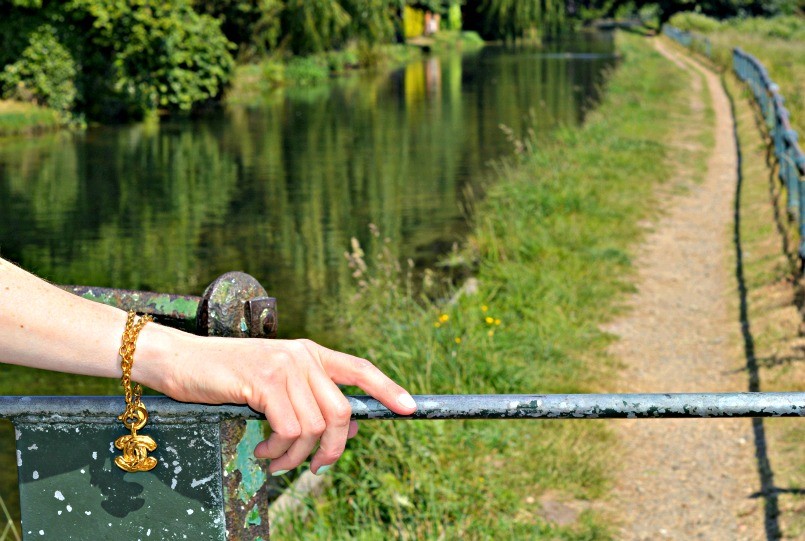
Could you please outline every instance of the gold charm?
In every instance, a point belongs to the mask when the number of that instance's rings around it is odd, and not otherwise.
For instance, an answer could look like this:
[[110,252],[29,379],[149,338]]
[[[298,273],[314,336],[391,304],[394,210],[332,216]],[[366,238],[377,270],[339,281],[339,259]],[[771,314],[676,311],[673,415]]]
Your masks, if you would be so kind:
[[135,323],[135,312],[129,312],[120,350],[122,374],[121,383],[125,391],[126,409],[118,418],[127,429],[131,430],[131,434],[119,437],[114,443],[115,447],[123,451],[122,456],[115,457],[115,463],[122,469],[129,472],[149,471],[157,465],[157,459],[150,457],[147,453],[156,449],[158,444],[148,435],[138,435],[137,431],[144,427],[148,419],[148,413],[141,399],[142,391],[140,384],[132,385],[131,378],[131,372],[136,341],[139,332],[152,318],[146,314]]
[[114,443],[115,447],[123,451],[122,456],[115,457],[115,463],[122,469],[129,472],[148,471],[156,466],[157,460],[153,457],[147,455],[148,451],[153,451],[157,448],[157,444],[150,436],[137,434],[137,430],[141,429],[147,422],[148,414],[144,406],[140,403],[134,410],[132,415],[127,415],[128,411],[118,417],[126,427],[131,430],[131,434],[119,437]]

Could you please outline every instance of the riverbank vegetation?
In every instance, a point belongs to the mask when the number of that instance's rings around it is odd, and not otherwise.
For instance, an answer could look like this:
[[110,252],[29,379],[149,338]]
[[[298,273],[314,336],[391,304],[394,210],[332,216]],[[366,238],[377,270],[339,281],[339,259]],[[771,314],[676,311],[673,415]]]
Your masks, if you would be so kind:
[[56,129],[63,125],[65,121],[57,112],[51,109],[40,107],[34,104],[7,100],[0,100],[0,136],[7,136],[42,132]]
[[[235,86],[270,86],[289,84],[309,84],[351,68],[381,64],[407,52],[403,44],[412,39],[427,38],[427,47],[478,41],[474,36],[510,42],[526,37],[538,38],[559,34],[595,17],[641,10],[658,14],[661,21],[688,5],[684,2],[630,2],[594,1],[577,6],[554,0],[440,0],[392,2],[385,0],[317,0],[305,2],[286,0],[188,0],[128,2],[121,0],[0,0],[0,98],[38,104],[73,118],[101,121],[139,119],[150,116],[197,111],[220,99],[232,81],[236,65],[248,66],[237,71],[246,78]],[[721,17],[742,13],[774,13],[790,11],[794,0],[785,0],[768,7],[757,1],[715,2],[698,5],[703,12]]]
[[[451,257],[469,264],[475,279],[459,293],[434,294],[433,276],[426,272],[423,286],[414,288],[409,269],[383,250],[382,232],[378,232],[373,246],[353,246],[348,258],[356,280],[356,291],[339,300],[332,313],[332,344],[367,356],[416,393],[560,393],[602,391],[614,364],[603,351],[611,338],[599,326],[617,312],[624,293],[631,290],[631,253],[640,235],[639,220],[652,216],[655,188],[671,177],[671,160],[688,160],[685,149],[671,149],[665,141],[693,113],[688,98],[689,81],[638,37],[622,35],[617,39],[624,61],[612,76],[604,102],[581,130],[564,130],[551,142],[536,147],[528,140],[515,142],[520,153],[496,169],[484,200],[478,203],[468,244]],[[617,445],[604,423],[540,421],[368,423],[333,471],[333,483],[321,498],[310,500],[306,512],[273,526],[278,536],[303,534],[312,539],[356,538],[502,538],[608,539],[612,522],[595,511],[593,502],[607,493]]]

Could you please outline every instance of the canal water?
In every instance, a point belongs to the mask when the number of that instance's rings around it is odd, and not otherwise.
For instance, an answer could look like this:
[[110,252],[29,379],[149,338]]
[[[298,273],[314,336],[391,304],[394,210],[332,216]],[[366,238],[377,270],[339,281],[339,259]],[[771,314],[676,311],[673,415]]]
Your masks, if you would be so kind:
[[[309,336],[319,305],[353,280],[343,255],[354,236],[371,252],[374,240],[367,226],[374,223],[399,256],[427,265],[462,237],[466,227],[461,205],[468,190],[478,193],[496,177],[490,163],[514,152],[501,124],[519,137],[531,128],[542,139],[558,126],[577,126],[598,100],[607,70],[616,62],[611,34],[585,34],[541,47],[487,47],[471,53],[434,56],[387,74],[354,74],[315,88],[285,89],[245,104],[231,105],[192,119],[171,119],[155,125],[104,126],[78,134],[63,133],[0,140],[0,255],[54,282],[198,294],[221,273],[238,269],[254,275],[278,301],[280,334],[285,337]],[[117,384],[0,365],[0,392],[11,394],[68,394],[115,392]],[[13,439],[7,427],[0,427],[0,495],[14,503]]]

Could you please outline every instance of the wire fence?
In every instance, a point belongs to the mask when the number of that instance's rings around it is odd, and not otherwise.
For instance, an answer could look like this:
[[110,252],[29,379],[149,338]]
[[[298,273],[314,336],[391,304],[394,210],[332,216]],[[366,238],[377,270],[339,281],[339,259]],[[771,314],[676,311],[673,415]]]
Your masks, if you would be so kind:
[[[798,134],[791,126],[790,115],[785,105],[785,101],[779,90],[779,86],[773,82],[765,66],[754,56],[737,47],[732,49],[732,65],[735,73],[751,90],[764,118],[773,146],[778,165],[778,177],[786,193],[786,203],[789,219],[797,223],[800,239],[798,251],[801,268],[805,269],[805,185],[805,155],[798,143]],[[712,46],[708,38],[699,34],[683,31],[666,24],[663,28],[663,33],[683,46],[712,58]]]

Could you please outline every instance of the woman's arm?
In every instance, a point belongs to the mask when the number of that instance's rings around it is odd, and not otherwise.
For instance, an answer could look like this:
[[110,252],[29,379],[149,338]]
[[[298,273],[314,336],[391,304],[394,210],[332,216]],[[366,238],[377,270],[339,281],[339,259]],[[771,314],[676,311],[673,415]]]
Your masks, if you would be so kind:
[[[254,449],[257,457],[271,459],[270,472],[277,473],[296,467],[306,459],[320,440],[320,446],[311,463],[312,472],[336,461],[342,453],[347,439],[357,431],[357,425],[350,421],[351,409],[336,384],[357,385],[397,413],[410,414],[417,409],[410,395],[366,360],[328,349],[308,340],[237,339],[196,336],[150,322],[143,328],[138,339],[132,374],[133,380],[181,401],[214,404],[228,403],[245,404],[265,414],[272,428],[272,435]],[[58,288],[0,258],[0,362],[85,375],[119,378],[121,373],[118,352],[127,314],[121,310],[81,298]]]

